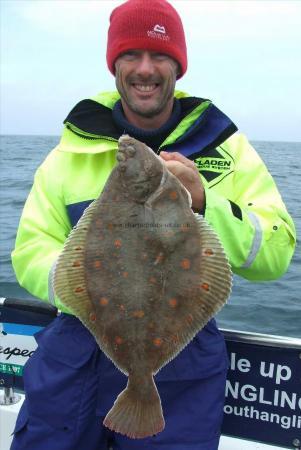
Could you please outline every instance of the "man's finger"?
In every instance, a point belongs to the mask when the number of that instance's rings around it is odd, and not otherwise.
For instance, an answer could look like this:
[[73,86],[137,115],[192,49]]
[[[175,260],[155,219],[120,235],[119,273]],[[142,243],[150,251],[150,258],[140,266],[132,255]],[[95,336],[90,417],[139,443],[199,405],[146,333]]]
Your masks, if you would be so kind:
[[164,161],[167,168],[175,175],[177,175],[183,172],[183,170],[187,170],[183,168],[184,164],[174,160],[170,160],[168,161]]
[[199,179],[198,175],[195,170],[195,169],[180,162],[175,160],[170,160],[172,161],[164,161],[165,164],[168,170],[174,175],[185,185],[188,183],[190,183],[197,178],[198,179]]
[[190,160],[184,156],[177,152],[169,152],[161,151],[159,156],[166,161],[176,161],[180,162],[186,166],[191,168],[195,168],[196,167],[193,161]]

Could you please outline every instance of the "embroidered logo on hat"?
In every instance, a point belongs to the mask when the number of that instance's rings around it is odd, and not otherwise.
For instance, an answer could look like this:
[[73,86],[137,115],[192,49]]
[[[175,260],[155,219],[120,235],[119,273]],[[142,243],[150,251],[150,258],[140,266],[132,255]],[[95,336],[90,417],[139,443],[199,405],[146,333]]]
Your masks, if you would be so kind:
[[160,24],[156,24],[153,29],[154,32],[163,33],[161,34],[166,34],[165,27],[163,26],[158,25]]
[[153,29],[153,30],[147,32],[148,37],[159,39],[166,41],[170,41],[170,38],[166,33],[165,27],[158,24],[156,24]]

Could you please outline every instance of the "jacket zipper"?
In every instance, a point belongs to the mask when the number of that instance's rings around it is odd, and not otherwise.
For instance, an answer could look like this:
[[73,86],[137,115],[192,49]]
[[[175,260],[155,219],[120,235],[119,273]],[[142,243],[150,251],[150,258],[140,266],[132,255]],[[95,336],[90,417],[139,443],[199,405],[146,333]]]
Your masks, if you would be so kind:
[[90,133],[85,132],[82,130],[78,128],[71,123],[70,122],[66,122],[66,128],[72,132],[73,133],[79,136],[84,139],[89,140],[97,140],[102,139],[100,140],[105,140],[113,142],[118,142],[117,139],[107,136],[97,135]]

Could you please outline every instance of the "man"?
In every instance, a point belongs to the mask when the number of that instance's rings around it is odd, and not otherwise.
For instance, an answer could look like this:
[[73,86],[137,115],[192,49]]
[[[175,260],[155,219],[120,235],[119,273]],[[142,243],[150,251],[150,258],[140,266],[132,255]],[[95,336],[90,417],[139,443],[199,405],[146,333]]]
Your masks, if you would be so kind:
[[36,335],[38,349],[30,359],[24,371],[26,399],[17,421],[12,450],[105,450],[109,444],[115,449],[130,450],[163,448],[167,450],[217,450],[223,413],[225,379],[228,363],[224,340],[212,319],[207,325],[179,355],[159,372],[156,378],[166,422],[165,430],[155,436],[144,439],[133,440],[102,427],[102,421],[117,395],[125,387],[126,379],[100,351],[91,335],[76,318],[69,314],[52,291],[52,269],[67,237],[89,203],[99,195],[114,165],[118,139],[124,132],[148,144],[165,162],[169,170],[175,174],[191,193],[193,209],[202,213],[220,237],[234,272],[250,280],[268,280],[277,278],[286,271],[294,249],[295,239],[294,225],[286,210],[272,178],[259,157],[243,135],[237,134],[235,124],[208,100],[199,99],[174,90],[177,79],[183,76],[187,67],[186,44],[181,20],[174,8],[164,0],[130,0],[113,10],[108,34],[107,61],[109,69],[116,77],[117,92],[100,94],[92,100],[84,100],[76,105],[65,120],[65,128],[60,143],[49,155],[36,173],[34,185],[26,203],[20,224],[13,256],[13,263],[19,282],[36,296],[54,303],[63,312],[51,325]]

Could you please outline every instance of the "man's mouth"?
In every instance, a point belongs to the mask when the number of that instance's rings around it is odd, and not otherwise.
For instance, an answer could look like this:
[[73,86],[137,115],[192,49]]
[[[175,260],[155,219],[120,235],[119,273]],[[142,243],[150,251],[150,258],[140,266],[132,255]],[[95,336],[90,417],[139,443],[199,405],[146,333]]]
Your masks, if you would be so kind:
[[142,92],[149,93],[155,90],[158,86],[158,84],[148,84],[150,85],[143,84],[133,83],[133,87],[139,91]]

